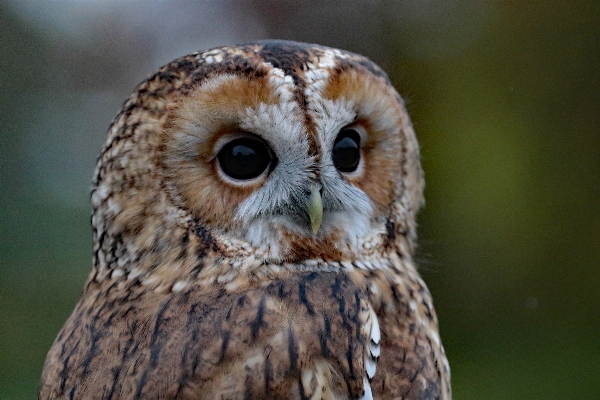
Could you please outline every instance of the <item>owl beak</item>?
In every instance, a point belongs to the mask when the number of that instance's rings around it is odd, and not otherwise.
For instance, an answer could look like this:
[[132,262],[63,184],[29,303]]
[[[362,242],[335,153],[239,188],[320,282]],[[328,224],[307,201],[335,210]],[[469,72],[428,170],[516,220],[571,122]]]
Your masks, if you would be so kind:
[[313,232],[316,235],[322,223],[323,209],[321,194],[322,185],[315,183],[311,185],[308,206],[307,210],[310,220]]

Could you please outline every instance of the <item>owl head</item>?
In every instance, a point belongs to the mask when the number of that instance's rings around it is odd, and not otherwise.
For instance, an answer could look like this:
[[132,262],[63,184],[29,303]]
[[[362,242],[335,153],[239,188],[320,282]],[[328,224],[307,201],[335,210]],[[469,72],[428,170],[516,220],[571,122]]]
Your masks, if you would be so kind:
[[194,252],[225,258],[250,257],[257,263],[294,263],[309,260],[347,261],[392,251],[410,257],[416,235],[415,215],[422,201],[423,182],[417,141],[402,100],[380,68],[365,57],[344,51],[310,44],[279,41],[265,41],[189,54],[169,63],[137,87],[113,123],[98,162],[92,193],[96,277],[133,272],[126,267],[134,262],[139,273],[164,264],[194,266]]

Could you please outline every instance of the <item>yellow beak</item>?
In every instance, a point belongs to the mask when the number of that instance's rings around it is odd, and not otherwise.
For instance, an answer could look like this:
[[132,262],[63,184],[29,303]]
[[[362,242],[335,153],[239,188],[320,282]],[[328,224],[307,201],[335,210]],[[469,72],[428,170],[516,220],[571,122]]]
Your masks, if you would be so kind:
[[316,235],[320,227],[322,222],[323,210],[322,200],[320,192],[322,185],[314,183],[311,187],[307,212],[309,216],[313,232]]

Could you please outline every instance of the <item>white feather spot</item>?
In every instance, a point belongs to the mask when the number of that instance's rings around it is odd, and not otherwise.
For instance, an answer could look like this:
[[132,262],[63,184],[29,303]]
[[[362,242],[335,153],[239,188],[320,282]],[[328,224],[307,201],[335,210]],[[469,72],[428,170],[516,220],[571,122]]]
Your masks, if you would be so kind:
[[432,337],[431,338],[437,346],[441,346],[441,340],[439,335],[437,331],[438,330],[432,330],[430,337]]
[[238,289],[241,285],[241,280],[235,280],[231,282],[230,282],[225,285],[225,290],[228,291],[234,291]]
[[370,290],[376,298],[377,297],[379,296],[379,288],[376,282],[371,282],[370,286]]
[[111,278],[114,278],[112,279],[118,278],[124,275],[124,271],[121,269],[114,269],[111,274]]
[[364,387],[364,394],[361,399],[362,400],[373,400],[373,396],[369,381],[368,380],[365,376],[363,383]]
[[371,334],[370,332],[371,339],[375,344],[379,344],[381,338],[381,334],[378,322],[378,319],[375,313],[374,314],[373,310],[371,315],[373,320],[371,328]]
[[133,268],[130,272],[127,277],[128,280],[132,280],[138,277],[144,273],[144,271],[138,268]]
[[323,56],[319,58],[319,60],[318,64],[319,68],[332,68],[335,66],[336,60],[336,53],[329,50],[328,50],[324,52]]
[[362,262],[357,260],[358,261],[354,261],[354,265],[360,269],[365,270],[367,270],[367,268]]
[[100,185],[93,191],[92,198],[92,203],[95,205],[99,205],[100,202],[107,198],[110,192],[109,186],[107,185]]
[[353,270],[354,268],[351,262],[347,261],[342,261],[341,263],[343,267],[347,270]]
[[380,345],[378,344],[370,343],[369,346],[370,353],[373,358],[378,358],[380,355]]
[[365,361],[366,372],[369,379],[373,379],[374,376],[376,371],[376,362],[373,358],[372,360],[369,356]]
[[310,369],[303,369],[301,373],[301,381],[305,395],[311,396],[310,395],[312,391],[311,388],[311,383],[313,376],[313,371]]
[[415,312],[417,309],[417,304],[415,300],[410,300],[409,303],[409,307],[411,311]]
[[320,261],[312,259],[308,259],[302,262],[310,269],[313,269],[318,267],[320,263],[318,262]]
[[188,284],[184,281],[179,281],[174,284],[173,283],[172,290],[174,292],[178,292],[185,288],[187,285]]

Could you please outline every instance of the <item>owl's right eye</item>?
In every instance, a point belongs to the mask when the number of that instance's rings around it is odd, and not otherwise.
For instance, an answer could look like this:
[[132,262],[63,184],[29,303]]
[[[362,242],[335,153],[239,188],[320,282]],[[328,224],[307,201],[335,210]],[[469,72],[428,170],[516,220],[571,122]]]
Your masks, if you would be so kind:
[[238,138],[226,144],[217,155],[220,166],[223,172],[230,177],[239,180],[247,180],[255,178],[262,174],[272,161],[272,157],[270,149],[261,141],[250,138]]

